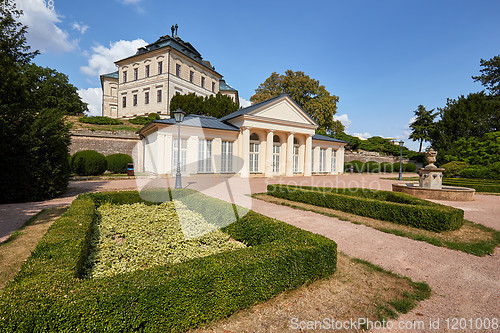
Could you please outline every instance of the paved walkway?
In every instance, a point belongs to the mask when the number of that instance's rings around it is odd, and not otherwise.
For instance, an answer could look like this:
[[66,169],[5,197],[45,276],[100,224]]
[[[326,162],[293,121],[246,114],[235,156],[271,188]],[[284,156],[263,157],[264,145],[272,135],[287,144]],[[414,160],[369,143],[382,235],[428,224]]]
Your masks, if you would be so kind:
[[[423,321],[428,332],[428,321],[440,318],[440,332],[447,331],[445,319],[458,318],[472,319],[481,318],[500,318],[500,257],[498,248],[493,256],[479,257],[384,233],[362,225],[357,225],[322,215],[281,206],[250,198],[247,194],[264,192],[268,183],[296,183],[300,185],[351,187],[360,187],[389,190],[394,181],[380,179],[380,175],[344,175],[291,178],[253,178],[249,180],[237,178],[185,178],[183,183],[185,187],[197,189],[208,195],[233,202],[307,230],[327,236],[337,242],[340,250],[350,256],[364,259],[399,274],[410,277],[415,281],[425,281],[432,287],[433,295],[409,313],[400,317],[399,321]],[[135,189],[138,183],[140,187],[155,187],[167,185],[168,179],[157,179],[126,180],[72,183],[69,192],[65,197],[41,203],[12,204],[0,206],[0,237],[5,237],[5,230],[13,230],[38,210],[45,207],[69,204],[78,193],[89,191],[98,191]],[[442,202],[464,209],[466,219],[500,230],[500,196],[476,195],[475,202]]]

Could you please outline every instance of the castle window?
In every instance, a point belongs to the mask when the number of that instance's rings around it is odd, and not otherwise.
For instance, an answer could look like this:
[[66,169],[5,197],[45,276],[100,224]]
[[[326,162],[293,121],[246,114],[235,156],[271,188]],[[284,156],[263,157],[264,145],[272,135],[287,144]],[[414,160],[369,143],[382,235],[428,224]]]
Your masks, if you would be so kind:
[[145,76],[148,77],[150,76],[150,65],[146,65],[145,70]]
[[149,92],[145,92],[145,104],[149,104]]
[[181,66],[180,64],[176,64],[176,76],[180,77],[181,71]]
[[190,82],[193,83],[194,79],[194,72],[192,71],[190,71]]
[[135,68],[134,71],[134,80],[138,80],[138,68]]
[[157,90],[157,101],[159,104],[162,100],[162,90]]
[[127,81],[127,71],[124,71],[123,74],[123,83],[126,83]]
[[137,94],[134,94],[133,97],[133,106],[137,106]]
[[212,82],[212,92],[215,92],[215,82]]
[[158,62],[158,75],[162,74],[163,70],[163,64],[160,60],[160,62]]
[[126,108],[126,96],[123,96],[122,99],[122,107],[125,108]]
[[201,87],[204,88],[205,86],[205,77],[201,77]]

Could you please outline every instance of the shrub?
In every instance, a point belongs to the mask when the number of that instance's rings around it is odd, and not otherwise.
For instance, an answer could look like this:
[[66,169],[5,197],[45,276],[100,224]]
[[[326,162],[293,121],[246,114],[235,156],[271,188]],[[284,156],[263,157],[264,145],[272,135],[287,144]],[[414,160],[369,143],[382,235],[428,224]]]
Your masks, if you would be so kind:
[[351,162],[345,162],[344,165],[344,171],[346,172],[350,172],[350,168],[354,166],[353,165]]
[[130,123],[138,125],[146,125],[155,120],[161,119],[159,115],[155,113],[152,113],[147,116],[148,117],[140,116],[130,119]]
[[415,164],[410,162],[404,165],[404,168],[405,172],[416,172],[417,168]]
[[108,170],[113,173],[126,173],[127,169],[128,163],[132,163],[133,161],[131,156],[126,154],[116,153],[118,154],[114,154],[106,156],[107,166],[107,170]]
[[[224,318],[237,311],[269,299],[282,292],[330,275],[336,270],[337,245],[325,237],[308,232],[279,221],[251,212],[222,230],[233,238],[246,244],[247,248],[225,252],[176,264],[158,266],[145,270],[140,270],[97,279],[79,279],[83,260],[87,257],[93,223],[99,202],[116,201],[126,204],[142,201],[137,192],[82,194],[72,204],[67,212],[54,223],[38,244],[32,255],[23,265],[16,277],[4,288],[0,297],[0,331],[30,332],[35,331],[111,331],[184,332],[216,319]],[[200,195],[199,204],[210,209],[221,205],[218,200]]]
[[444,168],[445,170],[443,173],[445,177],[451,177],[460,175],[460,172],[470,166],[469,163],[460,161],[454,161],[442,165],[441,168]]
[[107,167],[107,163],[106,159],[104,155],[92,150],[86,150],[75,153],[73,156],[71,163],[73,172],[79,175],[87,176],[92,175],[101,175],[106,171]]
[[279,185],[268,185],[267,194],[280,198],[333,209],[358,215],[395,223],[438,232],[459,229],[463,224],[463,210],[434,203],[405,194],[388,191],[380,191],[357,188],[319,188]]
[[381,167],[379,163],[374,161],[369,161],[365,163],[363,168],[363,172],[375,173],[379,173],[381,169]]
[[356,173],[360,173],[364,172],[364,163],[358,160],[355,160],[350,162],[354,169],[355,174]]
[[100,116],[93,116],[89,117],[80,117],[78,120],[79,122],[84,123],[100,125],[119,125],[123,123],[120,120],[111,118],[110,117]]
[[500,162],[496,162],[492,164],[487,166],[474,165],[460,171],[460,176],[465,178],[469,178],[492,179],[496,179],[496,180],[500,179]]
[[[393,171],[395,172],[399,172],[400,168],[400,162],[394,162],[393,165]],[[406,170],[406,164],[403,163],[402,166],[402,171],[405,172]]]
[[393,164],[389,162],[383,162],[380,164],[380,168],[381,172],[388,173],[392,173],[393,171]]

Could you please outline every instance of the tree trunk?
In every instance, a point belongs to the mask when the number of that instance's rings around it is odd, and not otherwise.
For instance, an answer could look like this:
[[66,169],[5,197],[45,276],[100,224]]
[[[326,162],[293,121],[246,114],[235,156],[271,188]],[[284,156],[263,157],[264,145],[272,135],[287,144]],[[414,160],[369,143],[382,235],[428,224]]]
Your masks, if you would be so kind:
[[421,153],[423,140],[422,138],[420,141],[419,153]]

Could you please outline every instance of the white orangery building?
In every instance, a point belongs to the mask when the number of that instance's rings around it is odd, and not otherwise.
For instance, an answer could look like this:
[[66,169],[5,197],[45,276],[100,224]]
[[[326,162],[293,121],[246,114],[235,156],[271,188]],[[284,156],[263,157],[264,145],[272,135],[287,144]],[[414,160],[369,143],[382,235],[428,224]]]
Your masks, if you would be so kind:
[[[345,142],[325,136],[314,134],[318,124],[287,95],[281,95],[239,110],[221,118],[193,115],[187,115],[181,124],[180,161],[183,175],[206,174],[236,174],[242,177],[259,176],[310,176],[314,174],[338,174],[343,172]],[[136,169],[147,173],[172,175],[176,172],[178,145],[177,135],[178,127],[174,118],[154,121],[140,130],[141,141],[136,150]]]

